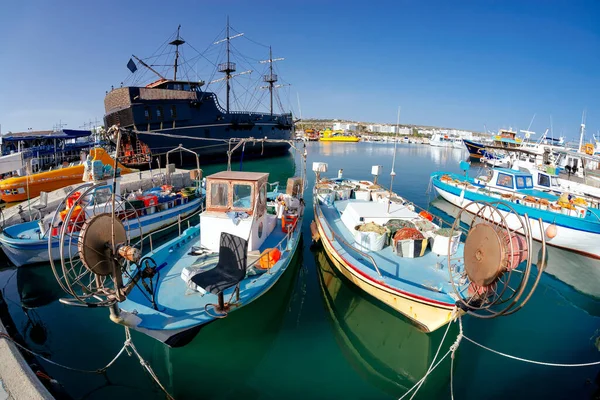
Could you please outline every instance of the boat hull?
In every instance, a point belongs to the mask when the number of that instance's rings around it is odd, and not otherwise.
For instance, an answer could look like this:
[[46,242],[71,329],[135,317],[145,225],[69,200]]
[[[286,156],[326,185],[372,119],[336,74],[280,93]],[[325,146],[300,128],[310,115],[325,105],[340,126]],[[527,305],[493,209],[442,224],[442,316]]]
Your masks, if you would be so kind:
[[333,243],[335,239],[331,240],[331,232],[324,227],[324,223],[319,216],[315,222],[324,248],[334,266],[351,282],[362,290],[406,317],[424,332],[432,332],[451,321],[453,317],[454,304],[429,301],[425,298],[414,296],[386,285],[384,282],[375,280],[361,272],[359,268],[345,260],[336,250]]
[[[180,278],[181,271],[168,270],[166,266],[174,263],[184,255],[189,255],[190,243],[195,243],[200,236],[200,227],[196,226],[185,230],[181,236],[165,244],[148,255],[157,261],[163,281],[156,286],[166,291],[168,286],[184,297],[176,305],[172,304],[174,297],[173,293],[161,293],[159,289],[156,299],[157,304],[164,307],[159,311],[155,310],[142,295],[133,291],[125,302],[121,303],[123,322],[126,326],[145,334],[171,347],[180,347],[189,343],[202,328],[217,319],[214,314],[207,310],[207,306],[214,305],[218,299],[213,293],[186,295],[185,282]],[[283,246],[282,257],[268,272],[261,275],[244,279],[240,284],[239,300],[230,308],[229,313],[236,311],[256,300],[269,291],[281,278],[293,261],[301,240],[301,229],[295,229],[287,243]],[[225,299],[232,298],[235,286],[224,290]],[[299,217],[297,224],[301,227],[302,217]],[[177,285],[181,286],[181,291],[173,287]],[[280,224],[274,229],[282,229]],[[164,285],[167,280],[169,285]]]
[[[521,226],[519,220],[524,214],[528,212],[532,228],[532,236],[534,240],[540,242],[548,227],[553,224],[557,226],[557,235],[553,238],[545,238],[548,245],[575,252],[594,258],[600,259],[600,248],[597,243],[600,238],[600,233],[579,229],[566,222],[562,222],[562,216],[556,216],[550,215],[550,212],[546,212],[547,216],[539,220],[537,214],[542,212],[538,210],[523,210],[527,207],[521,206],[512,207],[521,215],[516,215],[508,211],[500,209],[500,213],[504,216],[508,225],[511,229],[517,229]],[[476,214],[480,210],[477,204],[468,204],[474,201],[483,201],[490,202],[499,201],[499,199],[487,196],[477,194],[467,191],[462,191],[457,188],[444,183],[435,178],[433,178],[433,185],[437,192],[441,196],[447,201],[456,206],[462,208],[466,206],[466,210],[472,214]],[[496,215],[493,222],[499,222],[500,217]]]
[[[74,185],[82,182],[84,168],[83,164],[69,167],[48,171],[38,173],[23,177],[16,177],[10,178],[0,181],[0,195],[2,200],[7,203],[20,202],[37,197],[43,192],[50,192],[70,185]],[[101,148],[95,148],[90,151],[90,159],[102,161],[105,164],[114,165],[115,161]],[[133,172],[131,169],[119,164],[122,175]]]
[[[0,236],[0,243],[4,252],[13,264],[19,267],[26,265],[38,263],[46,263],[50,261],[50,254],[54,261],[61,259],[60,250],[60,242],[58,238],[53,238],[50,253],[47,239],[43,237],[38,240],[30,240],[9,237],[3,233]],[[178,206],[168,210],[144,216],[139,218],[139,225],[136,220],[127,226],[130,240],[138,238],[140,233],[139,227],[141,224],[141,232],[143,236],[149,233],[173,224],[178,221],[179,218],[183,218],[193,213],[200,208],[203,198],[198,198],[183,205]],[[64,254],[70,256],[75,256],[78,254],[77,241],[73,240],[73,245],[69,246],[66,244],[63,250]]]

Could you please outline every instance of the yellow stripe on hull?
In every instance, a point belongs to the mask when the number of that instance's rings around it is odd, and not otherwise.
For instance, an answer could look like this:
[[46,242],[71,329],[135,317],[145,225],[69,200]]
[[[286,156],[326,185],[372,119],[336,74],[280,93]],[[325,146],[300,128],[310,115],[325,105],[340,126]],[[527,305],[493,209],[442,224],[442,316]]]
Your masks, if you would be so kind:
[[319,139],[320,141],[329,142],[359,142],[361,138],[349,136],[345,137],[343,136],[341,137],[323,137]]
[[317,224],[322,243],[326,251],[336,268],[348,279],[362,290],[394,309],[408,318],[418,327],[425,332],[432,332],[445,325],[451,321],[453,309],[424,303],[404,296],[399,293],[394,293],[375,282],[370,282],[364,277],[355,272],[338,254],[331,244],[322,227],[321,221],[317,217]]

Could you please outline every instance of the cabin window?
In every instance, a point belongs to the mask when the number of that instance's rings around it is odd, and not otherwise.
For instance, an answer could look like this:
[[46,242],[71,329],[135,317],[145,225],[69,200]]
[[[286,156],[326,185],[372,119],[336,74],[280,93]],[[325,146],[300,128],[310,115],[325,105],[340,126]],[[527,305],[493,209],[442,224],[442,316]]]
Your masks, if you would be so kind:
[[499,173],[498,175],[497,184],[498,186],[513,189],[514,187],[513,182],[513,178],[512,176],[507,174]]
[[264,213],[266,210],[267,189],[267,184],[263,184],[259,192],[258,202],[257,207],[257,217],[261,217]]
[[552,185],[553,186],[559,186],[558,180],[557,177],[553,176],[549,179],[551,179]]
[[211,206],[216,207],[228,207],[228,183],[211,183],[210,192],[211,190],[211,199],[210,197]]
[[180,84],[174,84],[174,89],[177,90],[182,90],[182,85]]
[[528,188],[532,188],[533,186],[533,182],[532,177],[528,176],[526,177],[525,178],[525,186]]
[[516,182],[517,188],[519,188],[521,189],[525,187],[525,178],[521,176],[517,177],[516,178]]
[[538,177],[538,185],[548,187],[550,187],[550,177],[547,175],[543,174],[539,174]]
[[172,106],[171,107],[171,111],[170,109],[171,114],[171,118],[174,119],[178,118],[177,117],[177,110],[175,105],[174,105]]
[[148,107],[145,107],[144,112],[146,120],[151,120],[151,116],[150,111]]
[[156,111],[157,117],[159,120],[163,120],[163,110],[162,106],[158,106]]
[[246,209],[250,209],[252,205],[252,185],[248,184],[233,184],[233,207],[236,208]]

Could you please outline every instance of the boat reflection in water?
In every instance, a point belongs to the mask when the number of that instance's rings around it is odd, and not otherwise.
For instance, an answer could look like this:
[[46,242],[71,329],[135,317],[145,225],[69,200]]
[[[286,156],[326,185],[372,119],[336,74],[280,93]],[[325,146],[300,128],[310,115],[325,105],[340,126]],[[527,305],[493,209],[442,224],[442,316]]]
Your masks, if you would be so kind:
[[[600,299],[600,291],[598,288],[598,282],[600,282],[600,260],[596,260],[577,253],[550,246],[547,246],[547,264],[545,272],[551,275],[572,287],[579,292],[597,299]],[[429,204],[435,208],[431,212],[447,221],[452,221],[458,216],[460,209],[442,198],[438,196]],[[472,218],[472,214],[468,213],[462,213],[461,222],[467,226]],[[535,252],[539,252],[541,245],[535,241],[533,248]],[[550,280],[543,280],[542,283],[547,286],[554,286]],[[595,310],[593,315],[599,315],[600,310]]]
[[[441,329],[429,334],[423,333],[400,314],[377,301],[361,290],[357,289],[343,277],[336,273],[323,248],[319,247],[315,253],[317,273],[326,311],[328,312],[336,340],[347,360],[358,373],[368,381],[393,396],[401,396],[425,375],[439,346],[445,330]],[[429,377],[419,391],[419,398],[439,398],[446,389],[449,376],[449,357]],[[443,347],[440,351],[440,356],[444,354],[457,336],[458,330],[455,323],[450,329]]]
[[[164,359],[164,364],[155,363],[153,366],[164,384],[170,383],[168,390],[177,399],[208,398],[258,398],[261,392],[260,385],[252,378],[261,373],[257,369],[279,333],[292,296],[296,289],[297,278],[302,267],[302,251],[297,251],[288,268],[274,286],[263,295],[251,303],[222,319],[204,326],[192,342],[181,348],[169,348],[160,344],[154,344],[155,360]],[[302,249],[302,241],[298,244]]]
[[33,309],[45,306],[56,301],[65,294],[57,282],[54,276],[51,268],[46,265],[40,266],[28,266],[17,267],[16,278],[18,291],[22,307],[28,309]]

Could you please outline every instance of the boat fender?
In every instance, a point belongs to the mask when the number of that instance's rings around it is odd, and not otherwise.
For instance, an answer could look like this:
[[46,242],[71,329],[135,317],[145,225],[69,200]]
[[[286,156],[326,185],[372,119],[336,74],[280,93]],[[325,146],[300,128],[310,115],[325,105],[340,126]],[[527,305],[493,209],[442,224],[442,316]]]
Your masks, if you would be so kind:
[[548,238],[551,239],[557,236],[557,226],[554,224],[550,224],[546,229],[545,233]]
[[430,221],[433,221],[433,215],[430,213],[424,210],[419,213],[420,216]]
[[278,262],[281,257],[281,252],[276,248],[268,248],[263,251],[260,257],[259,264],[261,269],[267,270],[271,268]]

